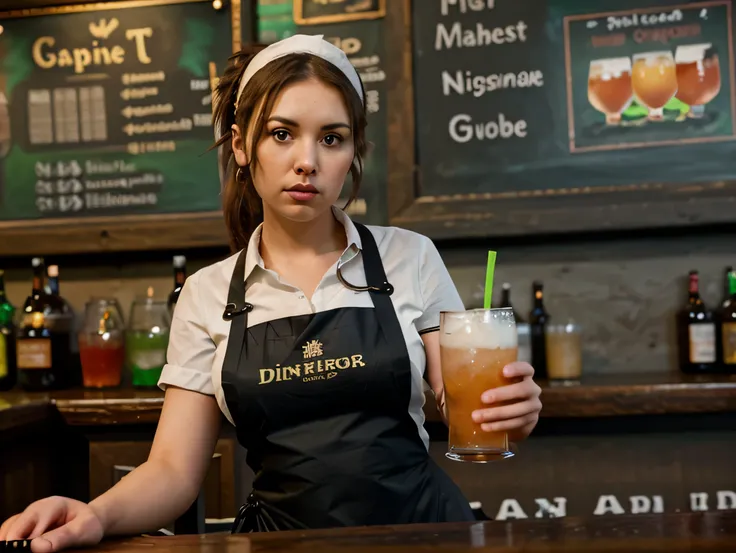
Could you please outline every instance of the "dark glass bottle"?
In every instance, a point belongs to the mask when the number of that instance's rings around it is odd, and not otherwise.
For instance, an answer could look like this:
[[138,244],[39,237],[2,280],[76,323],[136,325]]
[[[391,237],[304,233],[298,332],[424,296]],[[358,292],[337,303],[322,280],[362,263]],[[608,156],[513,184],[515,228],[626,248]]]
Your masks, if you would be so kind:
[[540,379],[547,379],[546,339],[546,326],[549,321],[549,315],[546,311],[543,299],[543,284],[536,280],[533,284],[533,307],[530,313],[531,349],[532,365],[535,371],[535,378]]
[[67,386],[78,386],[82,383],[77,334],[77,330],[75,326],[75,314],[71,304],[61,295],[59,265],[49,265],[47,269],[48,282],[46,287],[47,303],[46,322],[55,334],[66,334],[69,339],[69,351],[65,377]]
[[173,289],[169,295],[167,302],[167,305],[170,312],[173,312],[186,278],[186,256],[174,256],[173,260],[174,278],[174,285]]
[[729,372],[736,372],[736,272],[731,271],[729,274],[729,296],[723,304],[720,311],[719,316],[721,344],[720,348],[721,352],[721,362],[725,370]]
[[678,311],[676,318],[679,366],[683,372],[690,373],[712,372],[717,370],[716,326],[713,314],[705,305],[699,293],[699,276],[697,271],[690,271],[689,275],[688,298],[686,305]]
[[56,324],[58,312],[55,303],[44,291],[44,264],[42,258],[34,258],[32,262],[33,270],[33,282],[31,294],[26,300],[17,334],[16,346],[18,377],[21,387],[29,391],[36,391],[60,389],[68,386],[68,374],[70,363],[70,340],[69,331],[64,329],[62,325]]
[[0,270],[0,391],[6,391],[12,389],[15,385],[17,381],[17,368],[15,346],[15,340],[16,330],[14,322],[15,309],[6,296],[4,278],[4,271]]
[[508,308],[512,309],[514,316],[515,322],[517,325],[524,322],[523,318],[519,315],[518,311],[513,307],[510,296],[511,290],[511,284],[505,281],[502,286],[502,294],[500,308]]

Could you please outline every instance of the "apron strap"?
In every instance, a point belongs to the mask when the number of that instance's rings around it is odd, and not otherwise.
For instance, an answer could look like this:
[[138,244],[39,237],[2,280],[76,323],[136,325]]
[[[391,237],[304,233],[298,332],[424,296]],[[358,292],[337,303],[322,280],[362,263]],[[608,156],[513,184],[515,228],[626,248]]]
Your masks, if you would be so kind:
[[393,286],[389,284],[374,236],[367,227],[359,223],[354,223],[361,239],[364,268],[368,285],[375,287],[369,291],[372,300],[377,313],[377,318],[389,344],[397,349],[397,354],[407,355],[403,335],[393,303],[390,296],[393,292]]
[[226,307],[223,313],[223,319],[231,321],[231,325],[225,357],[225,362],[229,366],[222,368],[237,372],[243,350],[246,347],[247,313],[253,310],[253,305],[245,301],[245,266],[246,252],[244,248],[238,258],[230,282]]

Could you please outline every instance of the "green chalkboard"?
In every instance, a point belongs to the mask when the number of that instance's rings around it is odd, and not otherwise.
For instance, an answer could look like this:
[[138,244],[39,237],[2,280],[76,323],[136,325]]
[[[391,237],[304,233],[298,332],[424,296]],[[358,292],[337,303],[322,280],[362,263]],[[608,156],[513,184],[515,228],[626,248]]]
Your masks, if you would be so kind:
[[0,11],[3,32],[0,37],[0,220],[211,211],[220,208],[216,152],[207,152],[213,141],[211,121],[211,79],[221,72],[232,49],[230,11],[214,9],[211,1],[184,1],[172,2],[111,3],[33,11],[33,15]]
[[630,190],[653,183],[685,183],[736,179],[736,160],[733,156],[736,134],[736,88],[734,84],[734,12],[731,0],[681,2],[676,0],[502,0],[429,0],[412,2],[412,14],[416,132],[420,196],[487,194],[508,198],[531,191]]
[[[299,33],[316,35],[321,34],[325,39],[344,50],[360,74],[366,90],[366,104],[368,115],[367,139],[371,145],[371,150],[365,161],[364,175],[358,200],[348,211],[355,219],[368,224],[386,224],[388,219],[387,210],[387,110],[386,106],[388,90],[385,67],[386,59],[384,19],[355,20],[324,24],[297,25],[294,20],[292,0],[261,0],[258,5],[258,34],[260,43],[271,43]],[[351,190],[351,180],[349,176],[343,191],[347,195]]]

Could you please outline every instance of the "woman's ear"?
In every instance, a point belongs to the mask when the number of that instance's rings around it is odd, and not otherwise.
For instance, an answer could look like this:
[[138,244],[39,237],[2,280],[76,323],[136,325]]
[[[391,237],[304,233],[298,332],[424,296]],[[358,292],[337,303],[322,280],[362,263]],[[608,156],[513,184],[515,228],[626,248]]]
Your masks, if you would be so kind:
[[231,128],[232,134],[232,140],[231,142],[233,154],[236,162],[240,167],[246,167],[248,164],[247,154],[246,156],[244,141],[240,129],[237,124],[233,124]]

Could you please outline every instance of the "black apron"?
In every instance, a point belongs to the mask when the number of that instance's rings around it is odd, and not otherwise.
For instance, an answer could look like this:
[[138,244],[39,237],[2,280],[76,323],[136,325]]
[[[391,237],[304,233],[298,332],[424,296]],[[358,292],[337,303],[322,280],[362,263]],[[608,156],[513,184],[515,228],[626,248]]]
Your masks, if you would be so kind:
[[240,253],[231,282],[224,318],[232,321],[222,373],[222,385],[227,406],[234,421],[239,442],[247,451],[247,462],[256,474],[251,495],[239,513],[232,532],[270,531],[313,528],[475,520],[471,508],[456,484],[431,460],[408,410],[412,384],[408,351],[390,295],[393,289],[388,283],[374,237],[366,227],[356,224],[363,245],[362,258],[368,284],[378,284],[379,291],[369,291],[375,308],[352,307],[273,320],[248,328],[247,313],[259,307],[245,302],[245,251]]

